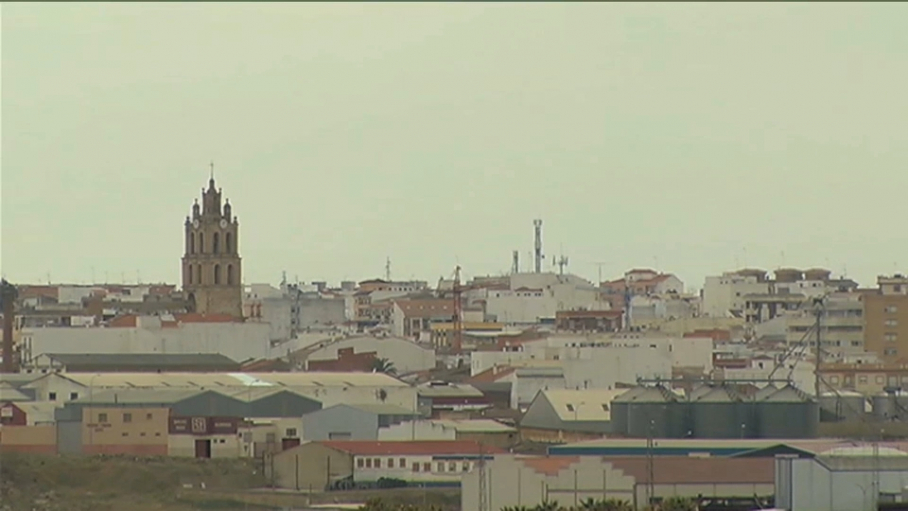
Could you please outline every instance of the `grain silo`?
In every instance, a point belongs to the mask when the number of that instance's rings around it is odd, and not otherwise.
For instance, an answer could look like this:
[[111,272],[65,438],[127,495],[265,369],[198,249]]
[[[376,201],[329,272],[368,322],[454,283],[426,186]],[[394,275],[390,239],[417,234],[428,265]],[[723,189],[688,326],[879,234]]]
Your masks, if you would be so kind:
[[826,392],[822,394],[819,400],[819,404],[821,413],[821,421],[828,422],[833,422],[849,420],[861,420],[865,414],[866,406],[866,399],[862,394],[850,391],[841,391],[837,392]]
[[882,392],[872,397],[872,413],[876,419],[884,421],[903,421],[908,420],[908,392],[900,391],[890,393]]
[[654,438],[683,438],[687,431],[684,409],[676,394],[662,385],[650,386],[646,390],[635,395],[628,403],[628,436],[642,438],[646,438],[650,436]]
[[751,415],[747,413],[750,408],[732,388],[726,385],[708,385],[700,386],[691,394],[689,406],[691,411],[693,438],[699,438],[720,439],[725,438],[747,438],[753,436],[755,432],[755,425]]
[[817,433],[819,418],[818,404],[813,398],[790,384],[774,392],[765,395],[755,403],[756,410],[757,434],[758,438],[777,438],[782,439],[815,438]]
[[611,421],[614,434],[621,435],[628,435],[629,407],[636,397],[646,392],[648,387],[642,386],[637,386],[629,389],[612,400],[610,405]]

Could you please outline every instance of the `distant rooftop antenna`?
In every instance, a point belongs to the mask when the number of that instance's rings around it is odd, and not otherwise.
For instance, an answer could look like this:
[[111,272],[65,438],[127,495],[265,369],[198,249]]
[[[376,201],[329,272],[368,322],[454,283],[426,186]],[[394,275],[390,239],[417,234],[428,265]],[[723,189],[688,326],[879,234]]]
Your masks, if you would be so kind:
[[567,257],[563,255],[563,245],[562,247],[561,254],[558,259],[556,264],[559,268],[559,275],[563,276],[564,272],[564,268],[568,265],[568,259]]
[[542,273],[542,262],[543,258],[542,247],[542,219],[536,219],[532,222],[534,223],[535,237],[535,243],[534,247],[535,251],[535,273]]
[[519,273],[519,251],[514,249],[513,254],[512,269],[510,273],[515,274]]
[[386,257],[385,272],[385,280],[390,282],[391,280],[391,264],[390,257]]

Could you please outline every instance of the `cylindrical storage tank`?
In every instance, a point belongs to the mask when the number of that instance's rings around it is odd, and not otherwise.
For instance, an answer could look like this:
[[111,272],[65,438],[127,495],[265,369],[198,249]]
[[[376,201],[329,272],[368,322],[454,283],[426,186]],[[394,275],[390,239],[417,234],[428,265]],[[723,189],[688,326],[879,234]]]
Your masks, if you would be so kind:
[[691,397],[692,432],[694,438],[722,439],[727,438],[746,438],[751,436],[755,428],[747,406],[741,399],[730,387],[722,385],[700,387]]
[[803,279],[803,273],[801,270],[790,268],[782,268],[774,271],[775,277],[776,282],[783,283],[791,283],[796,282]]
[[875,418],[879,420],[894,420],[897,415],[896,402],[892,395],[882,392],[871,397],[872,409],[872,413]]
[[831,271],[825,269],[819,268],[812,268],[804,271],[804,276],[805,280],[822,281],[828,281],[831,275]]
[[865,397],[860,393],[848,391],[842,391],[838,392],[827,392],[822,394],[819,400],[819,404],[821,412],[821,421],[830,422],[842,421],[861,420],[865,413]]
[[790,384],[773,393],[765,396],[756,403],[756,414],[758,425],[758,438],[786,439],[816,438],[819,419],[819,410],[817,402],[810,396]]
[[646,386],[637,386],[629,389],[625,392],[613,399],[610,405],[610,414],[613,432],[617,435],[628,435],[629,404],[634,401],[636,397],[646,392]]
[[679,408],[677,395],[670,390],[662,386],[647,387],[645,391],[635,395],[628,403],[628,436],[639,438],[679,438],[683,433],[679,432],[681,422],[678,417]]

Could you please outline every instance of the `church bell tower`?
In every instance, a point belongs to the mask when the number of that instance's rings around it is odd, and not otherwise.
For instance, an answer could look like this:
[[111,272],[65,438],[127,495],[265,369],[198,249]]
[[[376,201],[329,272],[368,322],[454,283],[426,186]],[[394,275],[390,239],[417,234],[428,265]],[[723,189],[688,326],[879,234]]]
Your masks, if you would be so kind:
[[242,319],[242,297],[241,260],[238,249],[238,219],[233,215],[229,200],[221,203],[222,193],[215,185],[213,163],[208,188],[202,190],[202,205],[196,200],[192,207],[191,215],[185,218],[185,248],[182,260],[182,285],[193,311],[204,314],[225,314]]

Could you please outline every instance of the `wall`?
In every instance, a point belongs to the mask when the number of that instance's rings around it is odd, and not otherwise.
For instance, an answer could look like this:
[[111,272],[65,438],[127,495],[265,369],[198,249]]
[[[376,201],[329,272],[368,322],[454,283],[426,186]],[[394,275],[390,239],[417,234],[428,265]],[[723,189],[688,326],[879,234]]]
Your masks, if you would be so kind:
[[[792,511],[811,511],[821,509],[825,511],[870,511],[874,508],[871,493],[874,462],[872,458],[856,456],[846,462],[853,467],[844,466],[832,472],[822,459],[800,459],[782,458],[776,460],[776,507],[783,507]],[[877,461],[880,491],[884,493],[900,493],[908,484],[908,466],[903,459],[887,459],[883,457]]]
[[[364,456],[354,456],[354,481],[359,482],[374,482],[383,477],[399,479],[412,483],[457,484],[462,480],[463,475],[473,468],[476,464],[475,456],[469,456],[447,455],[437,458],[431,455],[419,455],[404,454],[400,455]],[[414,465],[418,465],[418,470],[414,470]]]
[[303,329],[314,326],[341,324],[346,321],[346,307],[344,298],[300,298],[298,304],[299,328]]
[[439,440],[457,440],[457,434],[455,430],[432,421],[408,421],[385,428],[381,428],[378,432],[378,440],[387,441],[416,440],[420,441]]
[[0,452],[21,452],[53,454],[57,452],[56,445],[56,427],[53,425],[40,425],[38,426],[27,426],[5,427],[0,428]]
[[721,276],[707,276],[702,293],[703,299],[700,312],[705,316],[722,318],[728,317],[728,310],[744,310],[744,296],[750,294],[769,293],[769,282],[757,282],[756,277],[735,275],[728,273]]
[[[877,353],[883,360],[892,361],[901,358],[908,357],[908,295],[893,295],[869,294],[863,297],[864,305],[864,345],[867,350]],[[887,312],[886,307],[895,307],[895,312]]]
[[349,440],[376,440],[378,436],[378,416],[373,413],[347,406],[339,405],[304,415],[302,419],[303,439],[307,441],[316,441],[333,440],[332,434],[346,433],[350,434]]
[[363,336],[340,340],[315,351],[308,356],[308,360],[326,360],[337,359],[339,350],[350,348],[354,348],[356,353],[375,352],[377,358],[384,358],[392,361],[399,374],[427,370],[435,367],[435,351],[418,345],[407,339],[391,337],[385,338]]
[[265,462],[265,476],[272,481],[275,487],[310,491],[322,491],[331,483],[352,475],[353,471],[353,458],[348,454],[328,448],[316,442],[304,444],[295,448],[280,453]]
[[113,454],[156,455],[161,456],[167,454],[169,408],[85,407],[82,412],[82,452],[86,454]]
[[270,358],[284,354],[281,348],[271,349],[269,338],[269,325],[262,323],[187,323],[175,328],[76,328],[54,327],[23,330],[23,343],[30,344],[32,357],[44,353],[219,353],[239,362],[253,358]]
[[244,447],[242,437],[235,434],[202,435],[180,434],[169,435],[165,448],[165,455],[177,457],[195,457],[195,444],[196,440],[211,440],[211,458],[235,458],[247,456],[249,449]]

